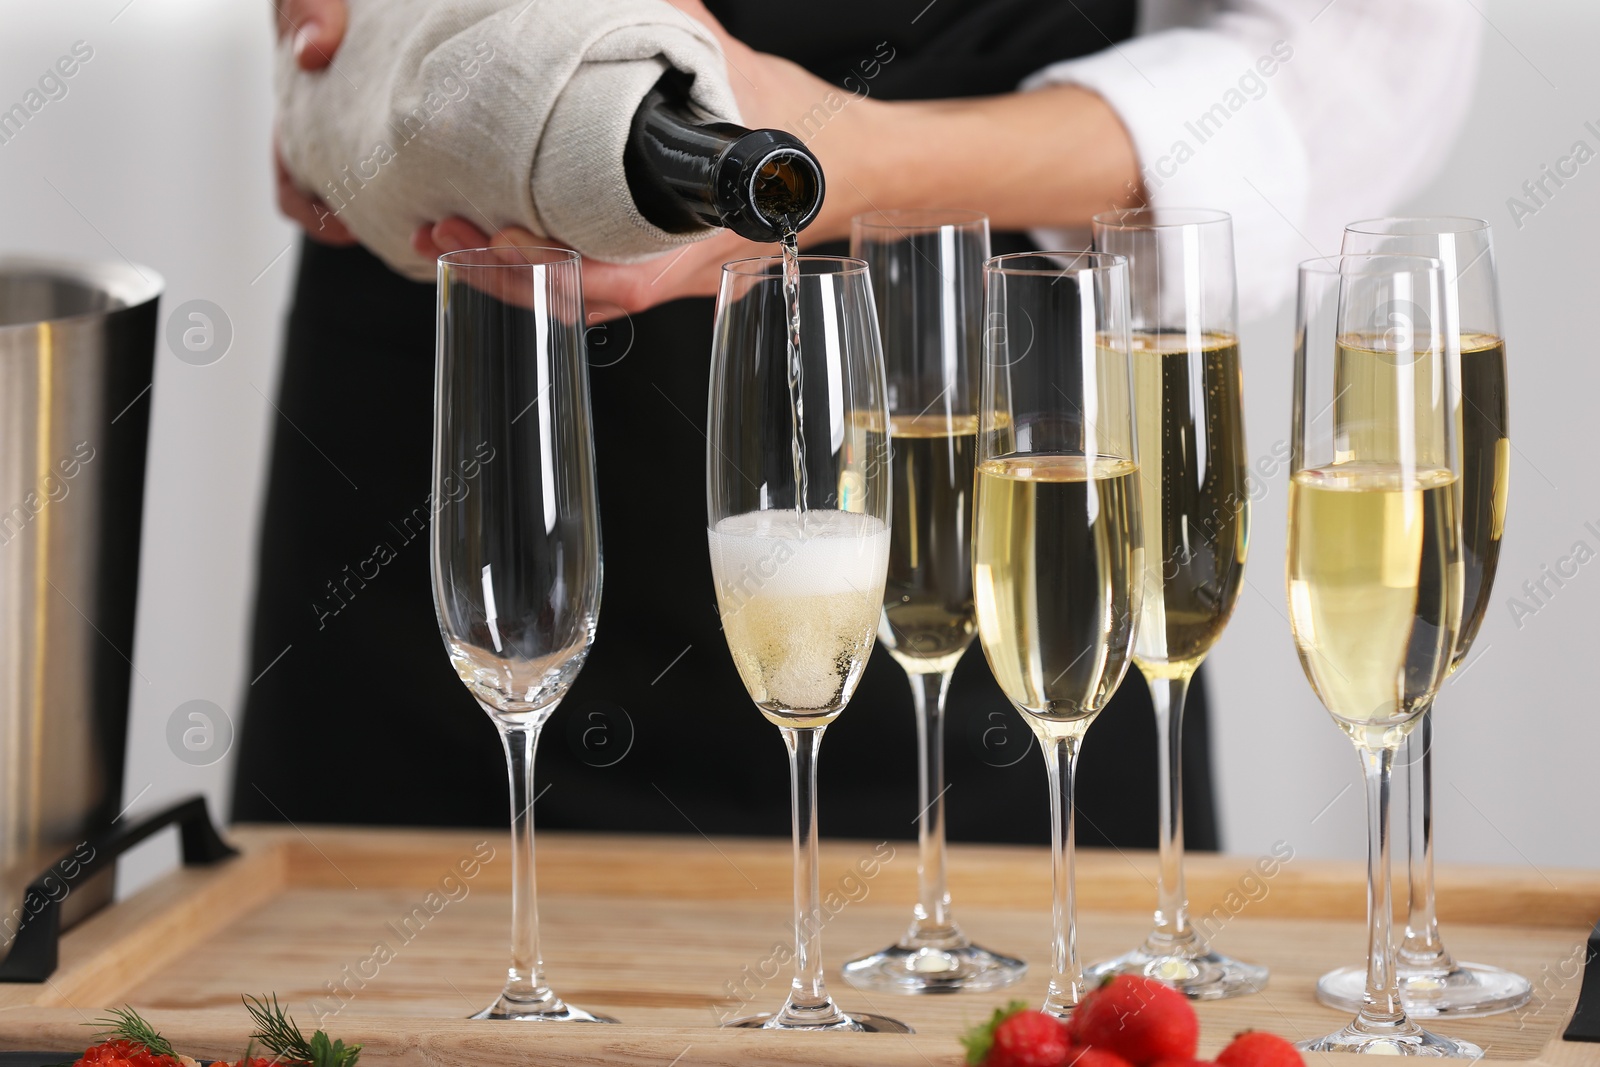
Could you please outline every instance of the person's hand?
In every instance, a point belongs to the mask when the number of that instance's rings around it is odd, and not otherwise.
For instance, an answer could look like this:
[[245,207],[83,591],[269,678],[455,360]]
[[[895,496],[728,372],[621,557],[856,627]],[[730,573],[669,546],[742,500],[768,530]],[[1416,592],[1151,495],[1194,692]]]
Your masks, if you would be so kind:
[[820,161],[828,187],[821,212],[802,235],[802,244],[847,238],[853,215],[873,209],[863,189],[878,186],[882,143],[880,127],[889,106],[871,97],[871,79],[880,67],[892,61],[894,53],[861,57],[861,71],[872,70],[872,75],[855,78],[854,89],[842,88],[814,75],[800,65],[776,55],[759,52],[730,35],[700,0],[668,0],[672,5],[708,28],[722,47],[727,66],[727,76],[747,127],[781,129],[801,139]]
[[810,73],[798,64],[774,55],[757,51],[729,34],[701,0],[666,0],[672,5],[710,31],[722,48],[727,68],[727,76],[746,126],[752,128],[779,128],[806,139],[820,131],[796,128],[830,93],[842,100],[849,93]]
[[491,236],[463,218],[453,217],[437,223],[419,226],[412,236],[412,248],[420,255],[432,259],[448,253],[471,248],[534,246],[551,246],[559,243],[538,236],[521,226],[508,226],[497,231]]
[[[582,264],[587,319],[591,323],[615,319],[684,296],[715,294],[720,283],[721,265],[729,260],[772,253],[772,247],[745,240],[726,230],[695,244],[640,264],[612,264],[586,258]],[[417,254],[430,258],[469,248],[547,246],[558,243],[518,226],[507,226],[490,235],[461,217],[454,217],[436,224],[420,226],[413,234],[412,245]]]
[[723,265],[732,260],[777,254],[778,246],[750,241],[728,230],[722,230],[702,240],[673,252],[640,263],[617,264],[584,258],[583,273],[586,299],[602,317],[614,317],[618,308],[630,314],[679,298],[715,295],[719,290]]
[[330,65],[345,33],[348,17],[347,0],[274,0],[276,11],[276,35],[280,41],[292,34],[294,51],[298,65],[302,70],[313,71],[322,69]]
[[357,243],[357,239],[323,201],[305,192],[298,187],[285,167],[274,136],[273,155],[276,193],[279,210],[287,217],[301,226],[310,237],[318,242],[334,246],[347,246]]
[[[709,29],[724,49],[729,79],[746,125],[752,128],[780,128],[803,138],[821,162],[829,187],[821,213],[802,235],[802,245],[848,236],[850,217],[871,207],[860,188],[869,184],[860,172],[875,160],[870,122],[881,105],[817,78],[793,62],[755,50],[730,36],[700,0],[668,0],[674,6]],[[776,245],[749,241],[727,230],[675,251],[638,264],[614,264],[585,258],[584,286],[592,317],[605,318],[639,311],[681,297],[715,295],[720,285],[721,265],[730,260],[776,254]],[[423,256],[494,244],[551,244],[520,227],[508,227],[491,236],[459,216],[417,230],[412,245]]]
[[[882,105],[816,77],[794,62],[753,49],[729,34],[700,0],[667,0],[710,30],[724,50],[728,79],[747,127],[782,129],[802,139],[820,161],[828,187],[821,212],[801,235],[802,246],[848,237],[851,216],[871,208],[861,188],[871,186],[863,171],[875,165],[873,125]],[[612,264],[585,259],[584,287],[596,302],[634,312],[680,297],[715,295],[721,283],[721,265],[731,260],[777,254],[777,245],[749,241],[727,230],[675,252],[638,264]]]
[[[279,40],[292,36],[297,63],[302,70],[313,71],[328,67],[343,38],[347,22],[346,0],[282,0],[276,7],[276,32]],[[356,243],[356,239],[323,201],[296,186],[283,161],[273,134],[273,161],[277,202],[281,212],[304,229],[313,239],[329,245],[344,246]]]

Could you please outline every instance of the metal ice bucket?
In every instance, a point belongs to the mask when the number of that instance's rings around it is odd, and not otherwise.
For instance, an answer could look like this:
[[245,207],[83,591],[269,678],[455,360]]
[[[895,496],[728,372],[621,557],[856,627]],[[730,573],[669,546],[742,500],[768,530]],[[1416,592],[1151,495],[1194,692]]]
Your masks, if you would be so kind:
[[[151,270],[122,263],[89,263],[0,257],[0,958],[26,917],[24,886],[58,859],[88,848],[89,838],[110,826],[121,806],[150,399],[161,278]],[[106,902],[112,889],[108,873],[76,880],[71,862],[53,873],[67,924]]]

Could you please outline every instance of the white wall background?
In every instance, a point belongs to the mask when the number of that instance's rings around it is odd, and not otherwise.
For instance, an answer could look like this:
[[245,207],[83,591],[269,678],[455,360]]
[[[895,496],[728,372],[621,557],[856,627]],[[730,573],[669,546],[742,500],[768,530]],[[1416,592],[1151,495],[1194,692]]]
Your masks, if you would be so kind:
[[[213,366],[191,367],[161,347],[156,374],[126,797],[136,812],[198,788],[224,806],[229,759],[202,768],[180,761],[166,746],[166,721],[183,702],[203,698],[236,717],[245,688],[247,621],[265,445],[272,427],[279,324],[293,265],[292,230],[274,214],[268,171],[270,6],[185,0],[0,1],[0,106],[9,106],[79,39],[95,49],[61,100],[50,102],[0,154],[0,250],[133,259],[166,275],[164,313],[195,297],[221,305],[235,329],[231,351]],[[1586,325],[1600,296],[1600,161],[1589,164],[1535,215],[1514,226],[1505,200],[1580,139],[1600,149],[1600,76],[1589,49],[1600,36],[1600,9],[1589,0],[1470,0],[1486,19],[1482,72],[1468,127],[1439,180],[1402,210],[1484,216],[1495,225],[1511,358],[1514,455],[1510,514],[1495,600],[1478,642],[1479,660],[1444,690],[1438,714],[1438,836],[1440,859],[1548,867],[1600,865],[1600,801],[1583,766],[1600,750],[1600,724],[1588,661],[1600,655],[1600,561],[1584,568],[1542,608],[1516,626],[1505,600],[1582,540],[1598,550],[1600,520],[1600,484],[1592,452],[1600,370]],[[1358,857],[1364,849],[1357,762],[1302,678],[1282,611],[1285,481],[1281,473],[1256,509],[1249,590],[1212,663],[1226,847],[1254,854],[1285,838],[1303,855]],[[1244,330],[1248,426],[1253,453],[1263,455],[1288,434],[1292,308]],[[160,842],[124,871],[135,884],[172,859],[173,844]]]
[[[1583,128],[1589,120],[1600,130],[1600,73],[1590,51],[1600,35],[1600,7],[1588,0],[1549,0],[1535,4],[1470,0],[1486,19],[1481,71],[1468,123],[1438,179],[1396,213],[1459,214],[1486,218],[1494,226],[1510,378],[1513,454],[1509,514],[1493,602],[1469,660],[1441,691],[1435,711],[1436,844],[1439,861],[1480,861],[1534,868],[1600,865],[1600,799],[1588,761],[1600,748],[1597,696],[1588,669],[1600,651],[1600,560],[1588,565],[1518,627],[1506,601],[1581,541],[1600,552],[1600,536],[1583,528],[1588,520],[1600,528],[1600,477],[1594,441],[1600,366],[1583,341],[1600,295],[1600,160],[1592,161],[1518,228],[1505,202],[1582,139],[1600,153],[1600,134]],[[1301,674],[1284,614],[1283,576],[1288,475],[1281,471],[1254,512],[1248,589],[1212,661],[1216,748],[1227,849],[1256,854],[1283,838],[1307,856],[1364,856],[1363,793],[1357,759],[1319,705]],[[1247,426],[1252,455],[1265,455],[1290,432],[1293,306],[1243,330]]]

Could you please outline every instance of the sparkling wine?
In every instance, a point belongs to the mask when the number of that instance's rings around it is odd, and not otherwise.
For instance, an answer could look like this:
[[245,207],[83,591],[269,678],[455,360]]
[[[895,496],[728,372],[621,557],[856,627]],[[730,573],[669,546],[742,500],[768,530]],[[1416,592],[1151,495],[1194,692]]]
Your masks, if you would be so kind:
[[1449,667],[1461,615],[1462,569],[1456,522],[1456,476],[1446,468],[1408,472],[1392,464],[1350,463],[1298,471],[1291,480],[1287,571],[1291,624],[1305,674],[1341,727],[1360,743],[1392,743],[1390,731],[1406,729],[1433,695]]
[[1138,578],[1143,566],[1136,464],[1119,458],[1035,454],[1002,457],[979,464],[976,483],[978,517],[974,556],[976,618],[986,656],[1003,691],[1015,703],[1036,715],[1068,721],[1091,719],[1114,692],[1126,670],[1141,589]]
[[878,628],[881,642],[908,673],[941,673],[954,667],[975,634],[970,531],[977,428],[977,417],[936,414],[890,417],[894,503],[883,617]]
[[1185,333],[1134,333],[1132,337],[1134,393],[1139,444],[1142,520],[1145,542],[1144,591],[1133,659],[1148,676],[1182,678],[1194,670],[1224,629],[1242,586],[1249,527],[1247,464],[1241,415],[1238,339],[1228,334],[1204,334],[1191,341]]
[[799,304],[799,255],[796,229],[786,226],[781,245],[785,309],[787,314],[786,331],[786,345],[791,423],[791,448],[796,497],[795,512],[799,530],[804,531],[808,492],[808,480],[804,426],[801,320]]
[[1461,628],[1456,643],[1454,662],[1458,666],[1465,658],[1487,611],[1498,562],[1507,505],[1510,456],[1504,341],[1492,335],[1468,333],[1461,336],[1461,382],[1462,400],[1460,421],[1462,536],[1464,586]]
[[747,691],[766,717],[781,726],[825,726],[848,702],[872,648],[882,597],[889,542],[889,528],[877,517],[856,513],[811,508],[802,519],[786,508],[744,513],[722,519],[707,533],[724,634]]
[[[1448,467],[1444,422],[1432,416],[1437,400],[1426,383],[1444,383],[1445,376],[1437,365],[1443,354],[1433,351],[1395,351],[1380,338],[1352,333],[1339,338],[1335,355],[1336,394],[1332,406],[1333,419],[1340,432],[1335,444],[1335,464],[1352,462],[1390,464],[1402,462],[1402,450],[1415,456],[1405,462],[1418,467]],[[1415,426],[1415,434],[1401,428]],[[1408,372],[1397,374],[1397,365]]]

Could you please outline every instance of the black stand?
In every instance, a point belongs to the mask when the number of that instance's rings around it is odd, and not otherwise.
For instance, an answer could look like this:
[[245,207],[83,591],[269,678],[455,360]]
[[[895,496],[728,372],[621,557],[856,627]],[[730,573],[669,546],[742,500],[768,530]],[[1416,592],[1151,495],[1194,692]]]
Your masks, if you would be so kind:
[[185,866],[210,865],[239,854],[223,841],[211,821],[204,797],[196,796],[177,803],[138,822],[116,827],[89,841],[55,863],[27,887],[22,904],[23,917],[9,953],[0,964],[0,982],[44,982],[57,968],[61,919],[60,904],[70,892],[70,883],[85,880],[111,868],[120,855],[172,824],[178,825],[181,837],[182,860]]
[[1600,970],[1588,966],[1600,952],[1600,924],[1596,924],[1588,939],[1580,991],[1573,1015],[1563,1035],[1564,1041],[1600,1042]]

